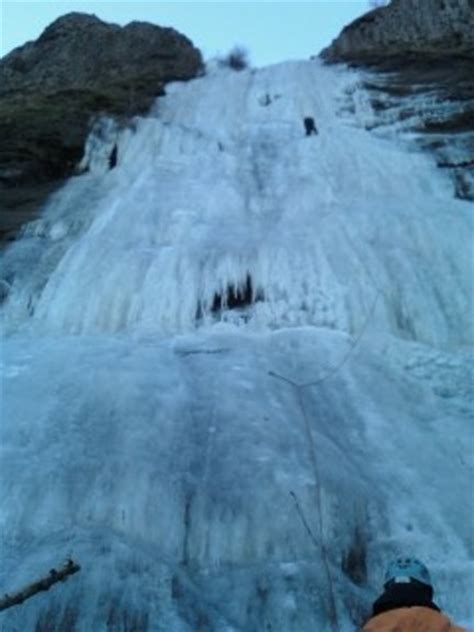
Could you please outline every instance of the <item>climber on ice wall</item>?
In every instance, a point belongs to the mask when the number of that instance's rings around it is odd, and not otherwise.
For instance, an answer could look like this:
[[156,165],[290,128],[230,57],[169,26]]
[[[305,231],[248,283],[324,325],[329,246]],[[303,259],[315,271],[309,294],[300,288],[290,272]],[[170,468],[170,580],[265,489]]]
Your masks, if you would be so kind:
[[303,123],[304,121],[305,132],[306,130],[306,136],[310,136],[312,134],[317,135],[318,131],[313,117],[305,117]]
[[363,628],[363,632],[468,632],[463,629],[452,624],[433,601],[433,589],[429,572],[425,565],[415,558],[400,558],[390,563],[385,576],[384,591],[373,604],[372,616]]

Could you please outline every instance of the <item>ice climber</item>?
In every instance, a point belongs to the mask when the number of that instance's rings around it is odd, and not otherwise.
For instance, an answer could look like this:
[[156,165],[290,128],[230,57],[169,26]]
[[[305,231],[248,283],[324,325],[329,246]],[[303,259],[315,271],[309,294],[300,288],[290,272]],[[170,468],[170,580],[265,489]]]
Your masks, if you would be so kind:
[[463,629],[452,624],[433,601],[433,588],[428,570],[425,565],[415,558],[399,558],[389,564],[385,578],[384,591],[380,597],[374,602],[372,616],[363,628],[363,632],[468,632]]
[[118,153],[118,149],[116,143],[113,148],[109,157],[109,169],[111,170],[115,168],[117,164]]
[[309,136],[313,134],[317,135],[318,133],[314,119],[315,118],[309,117],[305,117],[304,120],[304,124],[306,132],[306,135]]

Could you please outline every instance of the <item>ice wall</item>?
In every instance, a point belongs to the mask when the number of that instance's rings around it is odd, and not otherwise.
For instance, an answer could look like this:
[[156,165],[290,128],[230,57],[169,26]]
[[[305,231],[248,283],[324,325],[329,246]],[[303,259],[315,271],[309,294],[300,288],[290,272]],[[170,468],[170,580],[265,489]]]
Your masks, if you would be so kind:
[[[242,287],[250,274],[254,298],[265,297],[246,312],[246,325],[259,328],[301,325],[321,325],[354,334],[360,329],[377,292],[381,295],[375,320],[384,330],[406,338],[444,345],[470,342],[470,242],[471,214],[467,204],[450,199],[448,181],[436,173],[428,157],[375,137],[337,116],[338,100],[354,83],[354,76],[313,63],[284,64],[255,72],[219,73],[167,89],[170,94],[158,102],[152,114],[118,136],[114,127],[103,130],[104,139],[90,145],[83,164],[89,163],[92,173],[73,180],[54,200],[44,218],[30,227],[28,251],[38,250],[33,271],[30,259],[23,275],[17,275],[7,312],[8,327],[16,328],[26,320],[49,332],[90,333],[125,331],[179,333],[216,320],[236,319],[235,313],[212,313],[215,294],[226,296],[228,286]],[[118,168],[101,174],[100,167],[109,165],[102,148],[111,149],[111,134],[118,144]],[[303,129],[303,116],[314,115],[320,136],[306,138]]]
[[[14,590],[70,555],[81,563],[84,569],[67,583],[2,614],[2,630],[231,631],[356,630],[367,615],[382,580],[384,563],[393,555],[406,552],[422,557],[432,569],[440,605],[467,626],[474,622],[467,589],[472,582],[472,471],[471,394],[472,208],[451,198],[451,187],[426,156],[410,151],[396,139],[377,139],[340,110],[349,93],[358,96],[357,108],[367,114],[356,74],[344,68],[327,68],[314,61],[284,64],[256,71],[215,71],[198,80],[169,87],[150,115],[121,132],[107,123],[90,138],[82,165],[90,171],[70,181],[2,259],[8,296],[3,309],[7,337],[3,346],[2,467],[2,590]],[[320,134],[305,138],[303,117],[314,116]],[[109,171],[109,154],[117,145],[118,166]]]

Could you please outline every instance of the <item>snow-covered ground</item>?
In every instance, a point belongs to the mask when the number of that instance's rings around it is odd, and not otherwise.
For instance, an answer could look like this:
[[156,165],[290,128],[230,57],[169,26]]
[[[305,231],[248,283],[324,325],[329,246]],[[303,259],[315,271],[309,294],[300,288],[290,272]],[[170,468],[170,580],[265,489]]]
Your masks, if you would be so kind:
[[[52,198],[43,215],[4,256],[5,285],[11,287],[4,309],[1,487],[2,558],[0,590],[12,592],[69,556],[83,564],[81,572],[60,586],[0,615],[1,630],[143,631],[348,632],[359,628],[381,586],[386,561],[400,553],[420,556],[432,570],[438,604],[461,625],[474,626],[470,591],[473,585],[472,281],[472,207],[452,198],[451,183],[428,156],[410,150],[396,138],[379,138],[358,124],[369,115],[356,72],[311,61],[286,63],[254,71],[215,70],[191,83],[171,85],[149,115],[121,132],[105,122],[89,140],[83,164],[90,172],[73,179]],[[230,286],[253,300],[237,309],[228,308]],[[306,138],[303,117],[313,116],[320,134]],[[356,115],[343,114],[347,94],[357,95]],[[108,155],[116,142],[119,165],[109,172]]]

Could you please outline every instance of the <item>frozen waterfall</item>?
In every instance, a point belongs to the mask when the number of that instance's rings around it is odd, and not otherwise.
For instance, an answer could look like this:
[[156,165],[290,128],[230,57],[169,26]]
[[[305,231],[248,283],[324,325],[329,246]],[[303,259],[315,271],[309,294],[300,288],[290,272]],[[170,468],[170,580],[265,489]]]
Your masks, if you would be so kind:
[[[96,124],[85,148],[82,173],[51,197],[42,214],[3,255],[2,268],[8,295],[2,309],[6,334],[2,349],[1,500],[2,561],[0,591],[13,591],[69,556],[80,562],[83,570],[67,582],[0,615],[1,631],[152,632],[348,632],[358,630],[381,586],[385,563],[396,553],[416,554],[430,566],[438,604],[461,625],[474,626],[470,589],[473,585],[472,282],[472,206],[453,198],[450,183],[429,156],[416,151],[394,131],[393,138],[379,138],[362,125],[372,115],[357,72],[312,60],[247,71],[214,70],[194,81],[170,85],[146,118],[137,118],[124,130],[105,120]],[[303,117],[314,116],[320,134],[306,138]],[[117,147],[117,167],[108,170],[112,148]],[[343,104],[352,101],[356,114],[347,114]]]

